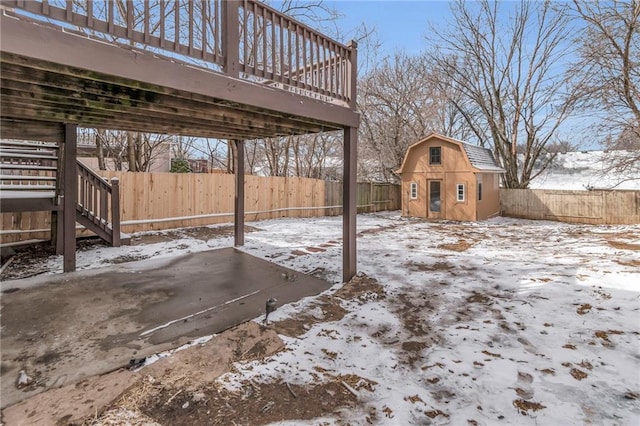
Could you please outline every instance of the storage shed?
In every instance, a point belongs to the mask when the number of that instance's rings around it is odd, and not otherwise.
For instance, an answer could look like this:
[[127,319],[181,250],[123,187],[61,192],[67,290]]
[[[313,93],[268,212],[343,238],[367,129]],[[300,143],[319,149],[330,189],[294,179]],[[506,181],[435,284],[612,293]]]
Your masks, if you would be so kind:
[[409,147],[399,170],[402,180],[402,216],[465,221],[483,220],[498,215],[500,211],[499,180],[500,174],[505,172],[496,161],[490,150],[441,135],[433,133]]

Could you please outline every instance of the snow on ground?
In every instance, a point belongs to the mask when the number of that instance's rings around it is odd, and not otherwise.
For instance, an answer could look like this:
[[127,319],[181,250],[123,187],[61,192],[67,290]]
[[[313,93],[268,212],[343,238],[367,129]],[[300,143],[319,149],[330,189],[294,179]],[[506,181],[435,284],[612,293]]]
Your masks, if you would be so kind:
[[636,190],[640,189],[640,175],[638,175],[638,168],[623,177],[615,172],[607,171],[607,166],[610,162],[607,156],[620,155],[626,151],[621,151],[617,154],[607,153],[603,151],[585,151],[583,152],[573,152],[559,153],[549,168],[533,179],[530,185],[530,189],[584,190],[589,188],[602,189],[608,189],[612,188],[619,189]]
[[[235,364],[235,371],[220,378],[219,383],[232,389],[240,387],[248,380],[308,384],[339,375],[357,375],[371,385],[357,388],[359,407],[314,421],[388,424],[393,425],[418,424],[587,424],[640,425],[640,226],[594,226],[500,218],[478,223],[431,222],[402,218],[395,212],[358,216],[358,268],[385,287],[384,298],[372,293],[366,303],[351,300],[340,302],[347,312],[343,319],[312,324],[300,338],[283,337],[287,350],[264,360]],[[257,230],[246,235],[246,252],[293,269],[323,277],[336,283],[329,295],[341,286],[341,217],[316,218],[271,220],[251,223]],[[79,268],[102,266],[127,255],[169,256],[232,245],[230,237],[220,237],[204,241],[188,238],[142,246],[94,249],[78,255]],[[306,314],[324,316],[312,297],[280,308],[269,317],[273,322]]]

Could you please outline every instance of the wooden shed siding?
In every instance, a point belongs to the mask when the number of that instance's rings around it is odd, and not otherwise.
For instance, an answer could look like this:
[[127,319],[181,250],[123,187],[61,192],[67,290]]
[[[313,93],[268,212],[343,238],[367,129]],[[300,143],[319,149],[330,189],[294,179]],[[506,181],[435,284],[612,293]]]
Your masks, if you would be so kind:
[[494,173],[483,173],[479,174],[482,180],[482,187],[483,196],[481,201],[477,200],[478,193],[476,182],[475,189],[474,198],[477,204],[477,220],[483,220],[500,215],[500,198],[499,175]]

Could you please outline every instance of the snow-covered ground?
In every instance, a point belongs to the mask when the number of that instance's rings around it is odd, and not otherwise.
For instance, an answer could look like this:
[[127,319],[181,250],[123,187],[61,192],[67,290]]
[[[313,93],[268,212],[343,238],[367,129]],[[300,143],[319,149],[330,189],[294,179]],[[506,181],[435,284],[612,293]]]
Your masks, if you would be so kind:
[[[298,421],[279,424],[368,423],[395,425],[417,424],[488,425],[496,424],[551,425],[585,424],[640,425],[640,226],[594,226],[500,218],[478,223],[431,222],[400,218],[397,212],[358,216],[358,270],[379,281],[385,293],[339,302],[347,313],[338,321],[322,320],[324,313],[313,297],[280,308],[269,317],[273,322],[310,314],[322,319],[297,338],[283,336],[286,350],[264,360],[236,364],[234,371],[220,378],[218,383],[231,389],[241,388],[248,380],[306,385],[341,376],[361,377],[363,386],[352,389],[358,396],[358,407],[307,423]],[[310,219],[283,219],[250,223],[258,230],[247,234],[246,252],[296,270],[322,276],[337,284],[326,293],[331,294],[341,287],[341,217],[322,217]],[[125,256],[159,258],[232,245],[231,237],[219,237],[204,241],[186,236],[182,239],[130,247],[93,249],[78,254],[78,265],[81,269],[107,265]],[[52,266],[62,263],[58,257],[50,261]]]
[[636,166],[636,171],[623,176],[614,172],[607,171],[608,157],[619,154],[600,151],[575,152],[559,153],[554,160],[553,164],[531,182],[530,188],[537,189],[584,190],[588,188],[603,189],[640,189],[640,165]]

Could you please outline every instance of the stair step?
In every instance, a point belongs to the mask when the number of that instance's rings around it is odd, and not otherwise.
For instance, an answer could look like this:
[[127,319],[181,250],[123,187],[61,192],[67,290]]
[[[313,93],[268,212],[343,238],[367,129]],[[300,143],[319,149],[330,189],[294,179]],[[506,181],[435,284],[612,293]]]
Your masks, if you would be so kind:
[[0,184],[0,189],[4,191],[24,191],[28,192],[29,191],[55,191],[56,187],[55,185],[22,185],[4,184]]
[[58,145],[54,143],[43,143],[23,141],[13,140],[4,140],[0,142],[0,148],[16,146],[14,147],[25,147],[42,148],[55,149],[59,149]]
[[10,151],[4,150],[0,150],[0,157],[7,158],[41,159],[52,160],[57,160],[57,156],[53,155],[35,154],[29,154]]
[[49,171],[55,171],[58,169],[54,166],[48,166],[32,165],[22,164],[4,163],[0,163],[0,171],[5,170],[26,170]]
[[56,177],[52,176],[40,176],[20,175],[0,175],[0,180],[4,180],[25,181],[29,180],[32,181],[56,181]]
[[17,191],[5,190],[0,191],[0,199],[5,200],[19,200],[38,199],[55,198],[55,191],[45,191],[21,190]]

